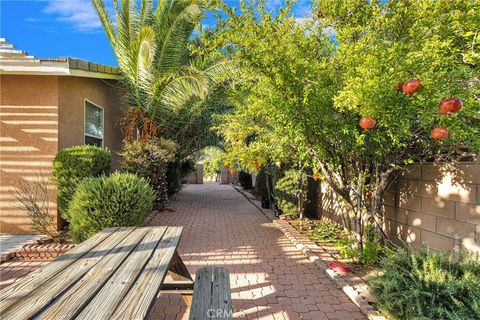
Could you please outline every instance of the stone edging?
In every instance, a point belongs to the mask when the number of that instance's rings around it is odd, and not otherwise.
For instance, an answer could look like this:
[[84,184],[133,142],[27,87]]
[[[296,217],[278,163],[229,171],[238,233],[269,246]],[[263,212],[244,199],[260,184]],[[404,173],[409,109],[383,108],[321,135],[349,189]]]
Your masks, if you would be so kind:
[[24,261],[22,260],[33,261],[52,260],[65,253],[76,246],[73,244],[47,244],[43,245],[35,244],[27,244],[14,251],[4,254],[2,254],[0,262],[4,262],[10,260],[17,260]]
[[352,286],[348,284],[346,280],[338,273],[328,267],[326,262],[321,259],[312,249],[323,250],[304,235],[303,235],[286,221],[275,218],[273,214],[266,214],[267,210],[262,208],[250,198],[248,194],[238,187],[231,185],[250,202],[260,210],[266,217],[270,219],[277,228],[284,233],[284,234],[295,247],[296,249],[300,250],[303,254],[332,280],[338,288],[342,290],[358,308],[372,320],[386,320],[385,316],[378,315],[378,311],[369,303],[368,299],[359,292]]

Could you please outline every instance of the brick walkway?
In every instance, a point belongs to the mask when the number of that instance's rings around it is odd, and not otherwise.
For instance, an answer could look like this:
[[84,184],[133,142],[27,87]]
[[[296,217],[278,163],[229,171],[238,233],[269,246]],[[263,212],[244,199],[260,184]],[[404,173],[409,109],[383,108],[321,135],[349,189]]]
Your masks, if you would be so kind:
[[6,261],[0,265],[0,289],[2,289],[15,281],[19,278],[31,272],[39,267],[48,263],[48,261]]
[[[236,319],[311,319],[315,320],[330,319],[346,320],[351,319],[366,319],[356,306],[301,254],[268,219],[231,186],[208,183],[202,185],[190,185],[177,195],[176,200],[169,205],[176,211],[162,213],[152,219],[151,223],[157,225],[180,225],[185,227],[179,249],[180,254],[192,274],[202,265],[216,265],[228,267],[231,275],[232,296]],[[158,299],[150,318],[162,320],[188,319],[188,313],[182,300],[177,295],[165,295]],[[1,287],[8,285],[17,278],[39,267],[45,262],[8,262],[0,265]]]
[[[157,225],[174,225],[185,226],[179,249],[180,255],[193,275],[199,266],[209,265],[226,266],[230,270],[233,306],[236,312],[233,318],[248,319],[311,319],[315,320],[330,319],[367,319],[356,306],[327,278],[308,261],[268,219],[231,186],[214,183],[208,183],[201,185],[190,185],[177,195],[176,200],[169,206],[176,211],[159,214],[151,223]],[[159,299],[152,312],[152,319],[188,319],[185,304],[176,296],[164,296]]]

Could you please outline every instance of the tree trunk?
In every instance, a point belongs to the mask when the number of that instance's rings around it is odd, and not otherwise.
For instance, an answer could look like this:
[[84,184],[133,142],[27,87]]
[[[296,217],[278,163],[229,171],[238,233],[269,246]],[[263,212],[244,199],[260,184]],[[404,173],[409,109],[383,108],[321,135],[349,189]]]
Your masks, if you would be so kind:
[[299,188],[298,197],[298,206],[300,222],[300,229],[303,230],[303,206],[303,174],[301,170],[299,171],[298,180],[298,190]]
[[268,195],[269,208],[272,208],[272,200],[270,186],[270,177],[267,171],[268,170],[265,170],[266,184],[267,191]]

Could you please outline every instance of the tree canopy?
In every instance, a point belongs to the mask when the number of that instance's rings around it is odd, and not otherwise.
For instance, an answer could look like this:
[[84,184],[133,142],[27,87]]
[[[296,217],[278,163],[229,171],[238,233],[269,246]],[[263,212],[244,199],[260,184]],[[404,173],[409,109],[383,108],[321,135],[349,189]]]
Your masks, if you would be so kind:
[[[292,1],[277,14],[266,10],[263,2],[242,3],[241,11],[224,6],[220,9],[227,18],[220,21],[218,34],[209,44],[233,57],[241,67],[241,82],[229,92],[236,111],[222,117],[223,123],[217,128],[227,141],[231,161],[240,160],[243,166],[254,169],[254,163],[264,164],[270,161],[301,163],[312,168],[336,192],[349,208],[352,225],[360,238],[365,220],[372,219],[380,224],[382,217],[382,199],[388,184],[411,163],[428,159],[452,160],[468,152],[478,155],[480,148],[480,117],[479,40],[480,2],[473,0],[432,1],[428,0],[405,1],[326,0],[315,3],[311,20],[296,20],[291,11]],[[447,115],[439,112],[439,104],[446,98],[458,98],[464,103],[460,110]],[[418,80],[422,87],[410,96],[402,92],[402,85],[410,80]],[[448,132],[448,138],[433,139],[435,127]],[[374,122],[370,129],[362,129],[359,124],[361,119]]]

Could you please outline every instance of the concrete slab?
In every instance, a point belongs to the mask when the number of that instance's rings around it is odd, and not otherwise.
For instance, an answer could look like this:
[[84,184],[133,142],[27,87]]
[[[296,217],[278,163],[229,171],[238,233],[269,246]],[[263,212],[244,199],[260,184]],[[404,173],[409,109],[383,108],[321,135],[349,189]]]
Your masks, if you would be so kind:
[[43,235],[24,234],[20,234],[10,235],[4,234],[0,236],[0,256],[2,257],[2,261],[4,260],[3,257],[7,256],[11,253],[22,247],[23,245],[32,243],[32,242],[43,237]]

